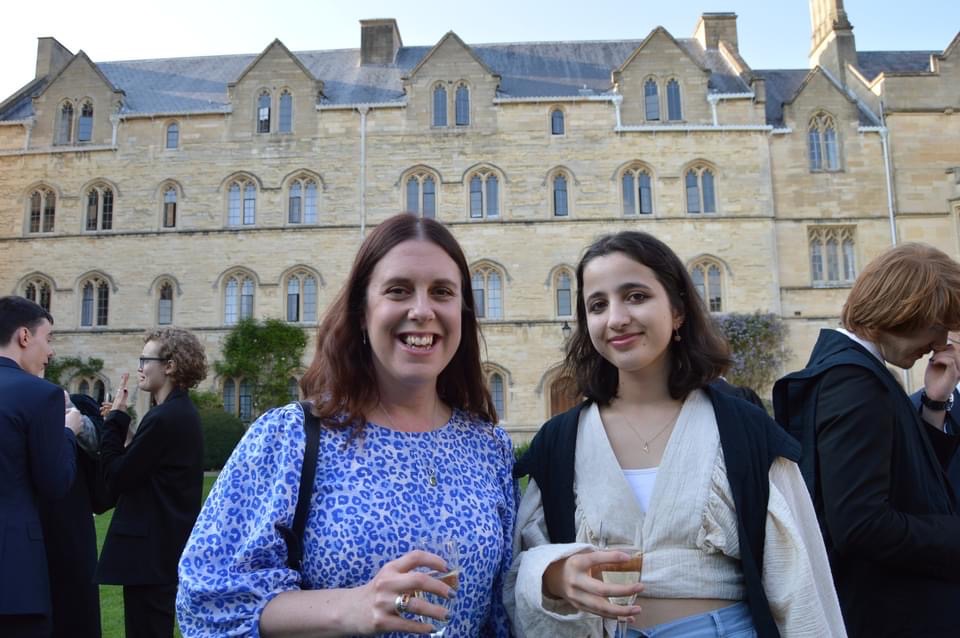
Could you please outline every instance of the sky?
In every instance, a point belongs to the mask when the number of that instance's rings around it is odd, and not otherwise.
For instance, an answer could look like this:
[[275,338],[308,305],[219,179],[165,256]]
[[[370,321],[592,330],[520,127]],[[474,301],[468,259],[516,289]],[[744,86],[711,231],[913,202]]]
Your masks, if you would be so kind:
[[[806,68],[810,42],[809,3],[805,0],[596,0],[537,2],[518,0],[486,0],[471,2],[447,0],[271,0],[232,0],[228,3],[189,0],[166,0],[161,3],[142,3],[129,0],[46,0],[37,6],[23,1],[6,3],[0,35],[0,102],[33,79],[36,60],[36,37],[52,36],[74,53],[82,49],[94,62],[229,54],[258,53],[277,37],[293,51],[360,48],[360,19],[396,17],[404,45],[433,45],[451,29],[469,44],[555,40],[608,40],[644,38],[655,26],[663,26],[676,37],[691,37],[701,12],[730,11],[737,13],[741,55],[753,69]],[[844,5],[854,29],[858,50],[944,50],[960,29],[960,2],[948,0],[845,0]]]

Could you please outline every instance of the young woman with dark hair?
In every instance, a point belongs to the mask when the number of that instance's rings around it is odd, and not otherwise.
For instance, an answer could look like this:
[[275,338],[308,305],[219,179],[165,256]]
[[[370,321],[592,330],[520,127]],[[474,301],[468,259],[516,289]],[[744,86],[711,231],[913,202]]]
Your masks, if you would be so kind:
[[[316,475],[303,541],[303,564],[299,571],[286,566],[287,548],[276,525],[292,526],[305,447],[304,413],[297,403],[267,412],[254,423],[229,460],[206,503],[181,560],[178,609],[183,635],[344,636],[425,634],[448,618],[445,635],[507,637],[511,633],[502,600],[502,585],[512,559],[512,533],[517,495],[512,477],[513,453],[508,435],[495,425],[497,416],[482,376],[479,335],[467,263],[454,237],[438,222],[403,213],[379,224],[361,245],[346,283],[319,327],[315,357],[300,385],[322,427]],[[452,540],[454,551],[445,557],[418,548],[426,538]],[[432,576],[448,568],[458,554],[460,572],[455,595],[451,580]],[[432,603],[417,592],[433,594]]]
[[[670,248],[646,232],[623,232],[598,239],[587,249],[577,269],[577,327],[568,344],[565,368],[587,400],[546,423],[514,471],[531,477],[519,511],[515,539],[516,559],[508,580],[507,603],[520,636],[598,637],[613,633],[616,617],[629,619],[628,636],[843,636],[843,626],[813,508],[795,462],[799,447],[762,410],[709,386],[729,364],[728,346],[716,330],[684,266]],[[642,584],[605,584],[596,574],[615,562],[625,565],[630,554],[601,548],[632,545],[642,551]],[[639,593],[638,604],[615,605],[613,597],[627,601]]]

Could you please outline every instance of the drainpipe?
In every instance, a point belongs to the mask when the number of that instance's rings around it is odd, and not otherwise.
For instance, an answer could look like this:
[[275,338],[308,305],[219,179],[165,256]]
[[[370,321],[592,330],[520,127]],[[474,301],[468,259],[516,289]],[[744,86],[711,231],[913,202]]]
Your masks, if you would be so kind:
[[24,151],[29,150],[31,142],[32,135],[32,131],[35,125],[36,121],[35,117],[31,116],[26,121],[24,125],[26,134],[25,136]]
[[713,126],[718,126],[718,119],[717,106],[718,98],[713,94],[708,94],[707,99],[710,104],[712,113],[712,122]]
[[[892,169],[890,160],[889,143],[889,129],[886,127],[883,101],[881,99],[879,112],[881,125],[878,131],[881,139],[887,195],[888,210],[891,238],[891,245],[896,246],[898,241],[895,217],[895,204],[893,194],[893,190]],[[912,382],[909,370],[902,370],[903,385],[908,395],[913,392]]]
[[893,195],[892,168],[891,168],[888,138],[889,136],[889,130],[885,125],[884,106],[881,100],[880,107],[880,118],[881,126],[879,132],[881,139],[885,173],[888,209],[891,237],[891,244],[895,246],[897,243],[897,230],[895,220],[895,207]]
[[357,108],[360,115],[360,164],[359,168],[360,180],[360,196],[359,200],[360,212],[360,239],[363,240],[365,236],[366,206],[366,117],[369,110],[369,106],[363,105]]
[[112,125],[112,138],[111,147],[116,148],[117,144],[118,130],[120,119],[119,113],[115,113],[111,114],[110,118]]

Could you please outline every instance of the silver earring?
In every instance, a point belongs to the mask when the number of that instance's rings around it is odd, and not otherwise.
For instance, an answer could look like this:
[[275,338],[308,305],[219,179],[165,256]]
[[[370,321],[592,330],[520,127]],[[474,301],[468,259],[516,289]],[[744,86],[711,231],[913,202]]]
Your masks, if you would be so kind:
[[677,328],[674,329],[674,334],[673,339],[675,342],[679,342],[682,340],[681,336],[680,336]]
[[362,330],[361,335],[362,333],[362,342],[365,346],[367,343],[367,334],[365,330]]

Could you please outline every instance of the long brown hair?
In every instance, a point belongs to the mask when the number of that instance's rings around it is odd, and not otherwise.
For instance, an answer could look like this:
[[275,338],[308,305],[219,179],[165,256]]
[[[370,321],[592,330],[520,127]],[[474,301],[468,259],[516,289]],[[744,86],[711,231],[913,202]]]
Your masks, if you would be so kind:
[[648,233],[633,231],[626,231],[601,237],[589,246],[580,261],[577,270],[576,329],[568,342],[563,373],[576,380],[579,392],[585,397],[604,406],[617,396],[620,371],[596,350],[588,333],[586,308],[583,294],[583,274],[586,266],[593,259],[615,253],[620,253],[650,268],[666,291],[671,308],[684,319],[678,330],[681,341],[670,340],[668,389],[672,399],[684,399],[692,390],[702,387],[722,374],[730,362],[729,346],[717,330],[687,271],[675,253],[664,243]]
[[497,423],[497,414],[483,377],[480,359],[480,332],[476,317],[469,270],[463,251],[451,233],[437,221],[403,213],[392,217],[375,227],[360,247],[347,280],[319,326],[315,357],[300,382],[304,397],[314,400],[314,412],[328,427],[351,427],[361,430],[366,422],[363,408],[379,401],[379,392],[370,348],[364,341],[362,327],[365,316],[367,291],[374,267],[394,247],[408,240],[429,241],[444,250],[456,264],[461,277],[461,339],[454,356],[437,378],[437,391],[441,400],[451,407],[463,409],[492,423]]

